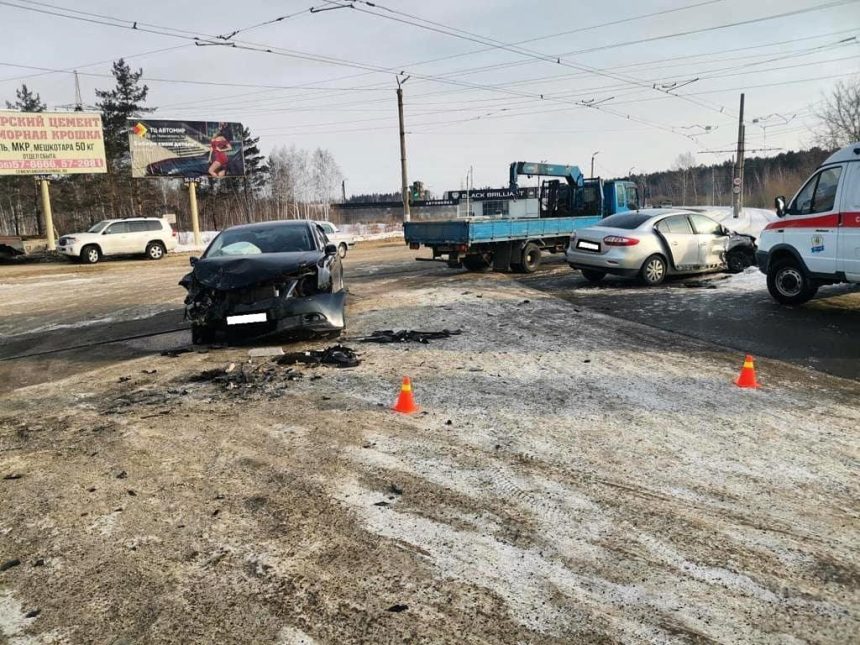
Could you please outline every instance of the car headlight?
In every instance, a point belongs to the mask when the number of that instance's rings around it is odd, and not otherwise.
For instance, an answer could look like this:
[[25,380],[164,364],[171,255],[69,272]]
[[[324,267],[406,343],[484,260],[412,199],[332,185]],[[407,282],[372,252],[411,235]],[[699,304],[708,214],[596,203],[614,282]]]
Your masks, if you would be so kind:
[[75,243],[78,240],[74,237],[70,237],[66,236],[65,239],[66,243],[71,244]]

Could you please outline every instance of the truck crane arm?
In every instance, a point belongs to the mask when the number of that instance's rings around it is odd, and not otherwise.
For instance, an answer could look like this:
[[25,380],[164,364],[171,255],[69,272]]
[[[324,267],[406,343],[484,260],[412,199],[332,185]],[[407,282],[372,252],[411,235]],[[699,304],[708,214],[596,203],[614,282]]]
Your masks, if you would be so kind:
[[511,162],[510,169],[510,190],[516,193],[518,189],[518,176],[523,175],[536,176],[541,176],[564,177],[571,186],[583,186],[584,177],[578,166],[573,166],[527,162]]

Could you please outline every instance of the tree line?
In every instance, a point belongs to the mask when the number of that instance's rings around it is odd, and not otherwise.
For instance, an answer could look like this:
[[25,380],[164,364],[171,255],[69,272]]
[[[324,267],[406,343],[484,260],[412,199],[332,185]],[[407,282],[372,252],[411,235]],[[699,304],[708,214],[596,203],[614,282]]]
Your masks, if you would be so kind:
[[[677,157],[672,169],[629,177],[640,185],[646,203],[652,207],[669,204],[676,206],[692,206],[701,205],[730,206],[732,202],[732,190],[735,171],[732,160],[713,164],[698,164],[693,153],[684,153]],[[744,166],[744,205],[749,207],[772,208],[774,196],[782,195],[790,198],[815,169],[831,154],[832,150],[816,146],[808,150],[784,152],[772,157],[760,157],[746,158]]]
[[[187,188],[181,179],[165,178],[131,179],[127,119],[145,117],[157,109],[146,105],[149,89],[141,80],[144,71],[132,69],[124,59],[118,59],[112,66],[114,87],[96,90],[96,105],[102,117],[107,167],[107,174],[55,176],[51,182],[51,199],[55,228],[59,234],[83,230],[101,219],[134,216],[160,216],[167,213],[176,213],[178,230],[191,230]],[[325,220],[329,215],[331,202],[340,196],[342,173],[332,154],[324,149],[306,150],[295,147],[277,146],[267,158],[259,149],[259,139],[245,126],[242,132],[246,176],[222,179],[202,178],[198,185],[198,208],[202,229],[217,230],[231,225],[267,220],[311,217]],[[0,177],[0,234],[21,235],[42,235],[43,229],[38,179],[26,176]],[[6,109],[28,112],[43,112],[47,107],[39,95],[25,84],[16,91],[15,101],[6,101]]]

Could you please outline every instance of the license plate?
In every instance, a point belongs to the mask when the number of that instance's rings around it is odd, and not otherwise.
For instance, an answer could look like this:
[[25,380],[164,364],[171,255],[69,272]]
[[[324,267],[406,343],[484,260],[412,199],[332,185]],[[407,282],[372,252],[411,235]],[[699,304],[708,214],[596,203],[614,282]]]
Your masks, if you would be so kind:
[[595,251],[600,251],[600,244],[584,240],[579,240],[577,243],[577,248],[586,250]]
[[227,324],[231,325],[267,322],[267,317],[266,313],[254,313],[250,314],[231,316],[227,316]]

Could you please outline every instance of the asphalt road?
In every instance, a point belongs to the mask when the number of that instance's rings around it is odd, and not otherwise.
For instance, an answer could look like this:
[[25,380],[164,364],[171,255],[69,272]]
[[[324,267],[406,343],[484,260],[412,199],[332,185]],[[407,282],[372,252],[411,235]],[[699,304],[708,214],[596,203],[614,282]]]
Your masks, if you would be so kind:
[[[629,280],[608,279],[597,285],[590,284],[556,257],[548,259],[536,274],[528,276],[512,274],[497,279],[510,279],[586,308],[738,350],[740,360],[743,354],[780,359],[842,377],[860,380],[860,288],[849,285],[823,288],[815,300],[799,308],[785,308],[773,302],[766,291],[763,276],[752,270],[740,276],[709,276],[703,279],[672,280],[658,288],[644,288]],[[130,319],[83,325],[72,330],[64,326],[0,339],[0,391],[59,378],[71,373],[188,344],[191,336],[174,300],[165,300],[163,311]],[[415,252],[393,243],[376,249],[367,248],[348,259],[345,269],[347,280],[416,280],[416,284],[454,277],[467,283],[471,275],[446,269],[443,264],[414,261]],[[186,270],[181,260],[176,262],[175,276],[170,271],[147,284],[148,291],[175,295],[177,277]],[[140,271],[129,273],[127,263],[120,261],[99,267],[110,276],[132,275],[138,281],[155,266],[145,263]],[[79,272],[77,265],[57,265],[49,270],[55,275],[57,271]],[[84,321],[91,314],[86,307],[72,313]],[[39,319],[50,324],[52,312],[47,311]],[[5,267],[0,267],[0,283],[2,279]]]
[[656,288],[643,288],[632,280],[606,278],[602,283],[591,284],[562,262],[552,260],[533,276],[518,277],[523,283],[574,303],[616,317],[633,321],[738,350],[740,359],[742,354],[779,359],[845,378],[860,380],[860,287],[853,285],[838,285],[821,288],[816,298],[803,306],[794,308],[779,305],[771,299],[766,289],[765,276],[752,268],[742,275],[728,276],[721,274],[683,279],[673,279]]

